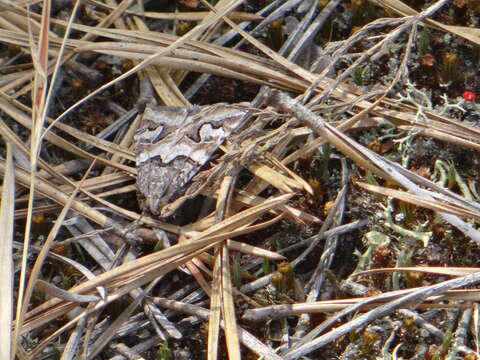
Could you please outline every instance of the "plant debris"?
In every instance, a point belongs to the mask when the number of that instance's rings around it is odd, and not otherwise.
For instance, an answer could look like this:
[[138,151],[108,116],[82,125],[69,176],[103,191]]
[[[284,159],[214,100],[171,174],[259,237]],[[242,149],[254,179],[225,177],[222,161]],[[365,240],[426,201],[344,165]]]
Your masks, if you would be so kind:
[[[125,359],[299,359],[304,357],[327,359],[477,359],[478,334],[475,330],[479,283],[480,207],[476,180],[480,174],[480,142],[478,96],[480,89],[480,8],[477,1],[317,0],[223,1],[189,0],[145,2],[99,2],[21,2],[0,4],[1,146],[2,193],[0,215],[4,237],[0,253],[2,308],[0,315],[1,333],[11,334],[0,339],[0,358]],[[234,121],[217,115],[216,109],[236,109]],[[145,158],[150,167],[145,178]]]

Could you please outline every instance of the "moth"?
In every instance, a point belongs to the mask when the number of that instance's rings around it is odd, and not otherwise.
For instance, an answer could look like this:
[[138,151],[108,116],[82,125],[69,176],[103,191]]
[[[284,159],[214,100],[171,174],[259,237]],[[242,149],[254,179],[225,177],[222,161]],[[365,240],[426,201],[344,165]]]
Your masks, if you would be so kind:
[[214,105],[186,107],[163,107],[151,105],[147,105],[143,114],[141,125],[135,136],[135,146],[137,171],[137,194],[142,210],[163,218],[171,215],[188,197],[183,196],[186,192],[189,184],[194,176],[204,167],[221,144],[240,127],[249,109],[245,104],[231,105],[220,103]]

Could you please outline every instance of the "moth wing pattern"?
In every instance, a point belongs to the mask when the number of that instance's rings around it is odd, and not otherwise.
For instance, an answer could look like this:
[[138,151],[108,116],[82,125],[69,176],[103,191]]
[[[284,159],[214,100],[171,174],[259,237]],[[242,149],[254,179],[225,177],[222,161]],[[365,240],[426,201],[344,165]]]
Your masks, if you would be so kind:
[[143,210],[160,217],[168,217],[182,204],[177,201],[174,207],[166,205],[175,201],[185,193],[188,184],[191,180],[209,160],[218,147],[239,127],[248,110],[245,106],[236,106],[224,104],[188,107],[164,107],[147,105],[142,118],[142,124],[135,136],[135,147],[137,170],[137,185],[139,201]]

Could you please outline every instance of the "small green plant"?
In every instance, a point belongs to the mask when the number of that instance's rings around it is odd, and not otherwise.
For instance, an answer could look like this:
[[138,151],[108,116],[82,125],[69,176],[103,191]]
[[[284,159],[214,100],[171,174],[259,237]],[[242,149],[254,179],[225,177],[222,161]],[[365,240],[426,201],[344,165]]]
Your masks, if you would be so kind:
[[264,275],[269,274],[273,271],[272,270],[270,263],[268,259],[263,259],[262,265],[261,265]]
[[61,358],[64,349],[64,345],[62,343],[61,338],[59,338],[55,341],[50,343],[51,347],[52,345],[52,352],[49,356],[49,359],[56,360]]
[[285,240],[282,236],[278,236],[274,238],[274,247],[277,251],[282,249],[285,248]]
[[430,51],[430,44],[431,40],[430,31],[426,28],[424,28],[419,34],[417,42],[417,46],[419,54],[422,56],[428,54]]
[[157,360],[172,360],[173,358],[173,356],[167,342],[162,342],[159,346],[157,351],[155,355]]
[[62,272],[61,274],[62,280],[62,285],[63,289],[69,289],[73,286],[74,282],[73,276],[71,275],[67,275]]
[[[366,170],[365,176],[363,177],[363,181],[364,181],[369,184],[375,185],[379,185],[378,181],[376,180],[374,175],[370,170]],[[380,199],[380,197],[377,198]]]
[[355,84],[359,86],[365,85],[364,84],[364,71],[365,67],[363,66],[357,66],[352,72],[352,79]]
[[445,332],[442,342],[441,349],[442,349],[442,353],[446,354],[452,345],[454,345],[454,334],[451,329],[447,329]]

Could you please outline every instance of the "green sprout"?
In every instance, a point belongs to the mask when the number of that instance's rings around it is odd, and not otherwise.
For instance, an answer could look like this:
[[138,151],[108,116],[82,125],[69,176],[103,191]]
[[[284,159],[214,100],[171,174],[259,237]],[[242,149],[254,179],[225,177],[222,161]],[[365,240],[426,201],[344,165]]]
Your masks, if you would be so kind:
[[417,47],[420,55],[425,55],[430,52],[430,46],[431,40],[430,31],[426,28],[425,28],[421,31],[420,31],[417,43]]
[[167,342],[161,342],[155,355],[157,360],[172,360],[173,358],[173,356]]
[[263,273],[264,274],[266,275],[271,273],[272,271],[272,269],[270,263],[268,259],[263,259],[262,265],[261,266]]
[[366,67],[364,66],[357,66],[352,72],[352,79],[355,84],[359,86],[365,85],[364,84],[365,80],[364,79],[364,71]]

